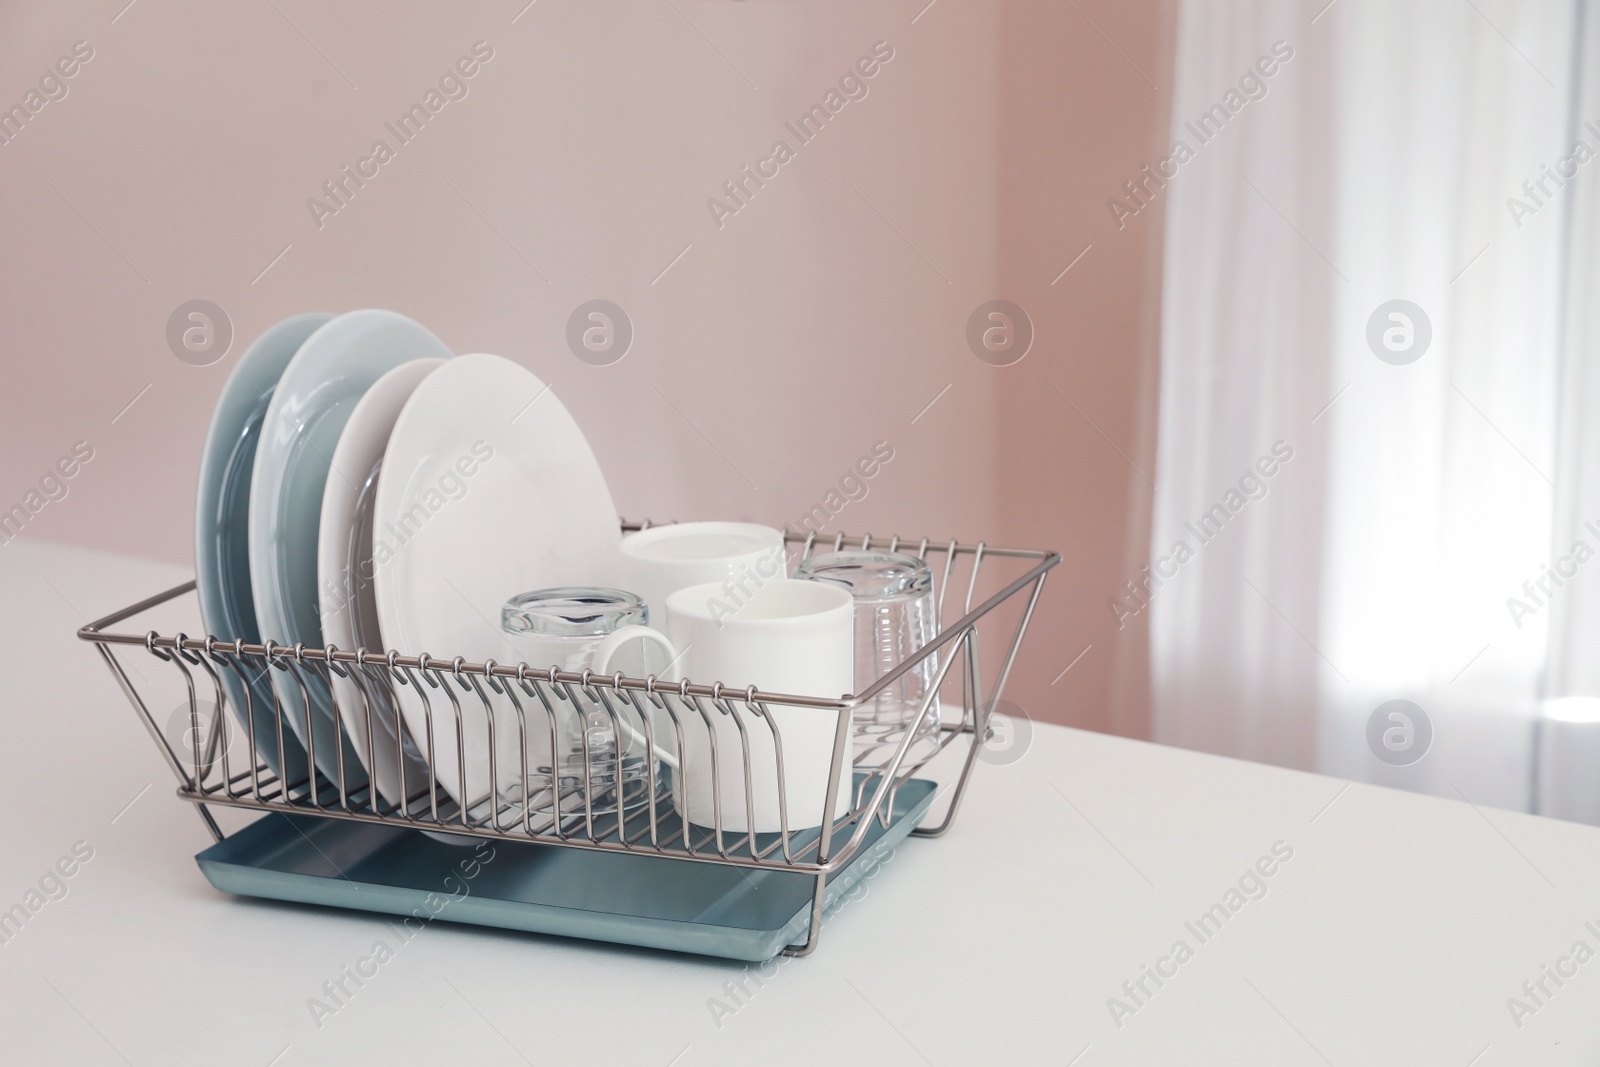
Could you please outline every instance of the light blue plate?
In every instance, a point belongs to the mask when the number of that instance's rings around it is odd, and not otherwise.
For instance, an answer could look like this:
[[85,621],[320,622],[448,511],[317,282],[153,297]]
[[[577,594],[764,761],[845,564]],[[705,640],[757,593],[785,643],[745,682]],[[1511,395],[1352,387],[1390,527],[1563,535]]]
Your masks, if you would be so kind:
[[[806,939],[814,883],[811,876],[785,871],[755,871],[652,856],[592,851],[557,846],[462,838],[473,850],[442,844],[417,831],[310,816],[269,815],[196,856],[198,865],[214,887],[227,893],[407,916],[400,934],[408,938],[433,919],[752,961],[769,960],[788,945]],[[914,779],[900,786],[888,827],[874,819],[858,853],[829,879],[824,906],[833,908],[859,881],[883,867],[891,852],[924,817],[936,794],[936,782]]]
[[[417,359],[449,359],[453,353],[431,332],[403,315],[383,310],[361,310],[340,315],[317,329],[303,344],[283,372],[263,424],[250,487],[249,520],[250,573],[260,637],[282,644],[322,647],[317,560],[321,503],[328,477],[345,477],[358,485],[368,471],[329,471],[339,437],[357,402],[374,382],[393,367]],[[338,781],[341,745],[328,686],[314,667],[298,671],[299,681],[286,669],[271,672],[289,724],[313,752],[317,768],[332,781]],[[348,737],[343,737],[343,774],[349,792],[366,784],[367,775]],[[308,710],[302,696],[301,681],[312,700]]]
[[[322,312],[291,317],[267,329],[240,358],[218,398],[202,455],[195,518],[195,561],[198,598],[205,632],[223,640],[260,641],[251,587],[247,540],[249,499],[254,460],[263,420],[280,375],[306,339],[334,316]],[[293,783],[307,776],[304,748],[292,733],[283,734],[283,757],[287,767],[280,766],[270,683],[257,673],[250,682],[250,712],[258,754],[281,778]],[[232,670],[221,670],[226,697],[242,727],[248,728],[244,685]]]

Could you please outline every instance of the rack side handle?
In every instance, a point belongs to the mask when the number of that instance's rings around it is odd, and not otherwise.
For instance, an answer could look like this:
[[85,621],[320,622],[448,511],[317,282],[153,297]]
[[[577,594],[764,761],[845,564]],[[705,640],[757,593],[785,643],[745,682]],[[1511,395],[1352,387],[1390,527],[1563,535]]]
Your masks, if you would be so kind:
[[192,579],[187,582],[101,618],[85,624],[76,632],[80,640],[95,641],[100,637],[99,631],[106,627],[120,622],[196,589],[196,581]]

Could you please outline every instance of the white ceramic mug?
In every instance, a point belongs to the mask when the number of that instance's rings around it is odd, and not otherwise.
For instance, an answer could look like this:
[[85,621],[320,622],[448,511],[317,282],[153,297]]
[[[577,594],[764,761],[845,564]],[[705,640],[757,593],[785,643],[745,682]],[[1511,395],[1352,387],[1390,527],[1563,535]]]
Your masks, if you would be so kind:
[[[678,655],[675,674],[700,684],[754,685],[764,692],[837,699],[854,691],[854,602],[848,590],[820,583],[780,578],[767,581],[731,606],[719,581],[680,589],[667,597],[667,634]],[[705,702],[715,729],[723,830],[732,833],[772,832],[781,830],[776,754],[769,726],[737,700],[730,705],[741,719],[748,745],[754,817],[747,818],[744,776],[744,742],[738,725]],[[837,711],[768,704],[782,742],[787,825],[790,831],[821,826],[826,808],[827,784],[838,733]],[[716,825],[710,735],[700,716],[683,717],[682,771],[676,775],[677,802],[690,823],[703,827]],[[848,737],[832,813],[835,820],[849,811],[852,783]]]
[[641,596],[648,608],[650,626],[665,631],[668,597],[677,590],[705,583],[719,583],[718,596],[727,601],[742,600],[765,582],[787,577],[784,539],[781,531],[754,523],[732,522],[697,522],[657,526],[628,535],[621,542],[621,587]]

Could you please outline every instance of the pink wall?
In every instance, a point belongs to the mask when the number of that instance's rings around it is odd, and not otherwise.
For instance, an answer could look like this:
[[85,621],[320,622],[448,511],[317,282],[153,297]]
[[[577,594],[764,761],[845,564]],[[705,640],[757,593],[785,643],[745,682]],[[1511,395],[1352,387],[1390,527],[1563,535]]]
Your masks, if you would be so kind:
[[[99,5],[7,5],[0,14],[0,104],[19,102],[56,59],[87,40],[92,57],[0,152],[5,239],[0,278],[6,416],[0,430],[0,509],[20,501],[52,462],[86,439],[95,457],[24,534],[187,562],[198,453],[214,398],[248,340],[277,318],[300,310],[387,306],[422,320],[458,351],[490,350],[521,361],[550,382],[586,428],[627,516],[796,519],[879,439],[891,442],[896,457],[836,522],[845,531],[958,537],[1064,550],[1010,696],[1037,717],[1138,733],[1144,728],[1143,647],[1120,641],[1103,603],[1142,558],[1150,489],[1087,419],[1148,473],[1160,206],[1118,233],[1104,202],[1151,157],[1165,119],[1165,82],[1170,16],[1164,5],[955,3],[679,4],[479,3],[218,5],[113,1]],[[319,229],[305,202],[376,139],[479,40],[494,50],[467,88]],[[592,368],[566,350],[563,328],[573,307],[596,296],[618,302],[635,322],[635,345],[619,364]],[[1039,337],[1023,362],[1000,369],[978,362],[963,339],[971,309],[996,296],[1024,305]],[[223,306],[237,334],[229,356],[206,368],[180,362],[163,339],[169,313],[195,297]],[[820,136],[802,147],[784,130],[880,40],[895,52]],[[796,157],[720,228],[706,201],[783,137]],[[1095,247],[1055,286],[1049,281],[1089,243]],[[1089,643],[1094,648],[1054,687],[1050,680]]]
[[1118,227],[1106,203],[1165,153],[1175,12],[1165,3],[1004,4],[1000,44],[1006,61],[998,120],[1001,142],[1008,147],[1000,207],[1001,288],[1029,310],[1037,331],[1036,349],[1022,362],[1003,371],[997,474],[1001,522],[1008,542],[1057,548],[1066,558],[1052,574],[1009,697],[1035,717],[1144,738],[1149,730],[1147,627],[1118,628],[1106,603],[1147,562],[1155,460],[1159,309],[1164,204],[1158,190],[1150,206]]

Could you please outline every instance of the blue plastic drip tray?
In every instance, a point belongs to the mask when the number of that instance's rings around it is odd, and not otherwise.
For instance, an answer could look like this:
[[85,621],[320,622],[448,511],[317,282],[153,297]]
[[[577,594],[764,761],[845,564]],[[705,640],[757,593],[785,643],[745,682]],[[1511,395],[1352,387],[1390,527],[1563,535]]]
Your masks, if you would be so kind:
[[[197,855],[198,866],[215,888],[233,894],[413,917],[412,924],[436,919],[753,961],[767,960],[806,935],[814,883],[812,876],[788,871],[756,871],[647,855],[620,854],[513,841],[485,841],[463,837],[461,846],[443,843],[418,831],[312,816],[274,813]],[[829,879],[827,897],[830,905],[873,869],[924,818],[937,790],[933,781],[913,779],[899,787],[888,828],[874,819],[859,852]]]

